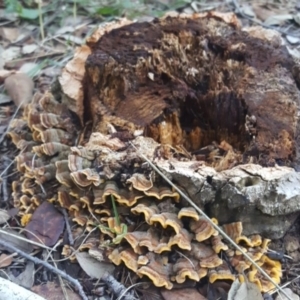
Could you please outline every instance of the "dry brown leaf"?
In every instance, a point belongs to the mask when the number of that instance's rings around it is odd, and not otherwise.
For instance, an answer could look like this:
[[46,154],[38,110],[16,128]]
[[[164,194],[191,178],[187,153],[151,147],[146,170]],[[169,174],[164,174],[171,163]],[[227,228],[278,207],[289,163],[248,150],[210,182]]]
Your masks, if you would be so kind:
[[9,42],[13,42],[17,40],[20,35],[20,31],[19,28],[15,27],[4,27],[0,28],[0,35],[4,40],[8,40]]
[[10,218],[10,216],[6,210],[2,209],[0,209],[0,224],[6,223]]
[[8,266],[12,263],[13,259],[12,255],[1,254],[0,257],[0,268],[3,268]]
[[76,258],[79,264],[84,271],[92,278],[94,278],[101,279],[101,278],[105,272],[112,273],[114,269],[115,268],[113,264],[109,263],[101,262],[91,257],[88,253],[84,252],[79,252],[77,253],[76,254]]
[[65,224],[64,218],[62,214],[60,214],[52,204],[48,202],[43,202],[35,211],[32,216],[31,220],[26,227],[27,232],[26,233],[27,238],[31,240],[36,242],[45,244],[47,246],[53,246],[57,241],[59,237],[63,231]]
[[13,74],[17,73],[16,72],[15,70],[0,70],[0,83],[3,83],[5,79]]
[[186,289],[181,289],[167,290],[165,289],[161,291],[162,297],[163,295],[164,300],[183,300],[181,299],[188,300],[206,300],[207,298],[200,294],[196,289],[192,288],[184,288]]
[[17,73],[19,74],[14,74],[6,78],[4,82],[4,86],[12,100],[13,100],[16,106],[18,106],[22,103],[22,107],[29,103],[32,98],[33,94],[34,84],[32,80],[29,76],[24,73]]
[[252,299],[259,300],[263,300],[263,298],[260,291],[259,290],[258,286],[253,283],[249,282],[245,282],[241,284],[240,284],[238,280],[235,280],[232,285],[229,291],[228,296],[228,300],[254,300]]
[[[40,296],[41,296],[48,300],[58,300],[65,299],[64,296],[63,292],[60,285],[55,283],[56,282],[50,282],[48,281],[47,283],[43,285],[33,286],[31,290]],[[81,297],[71,290],[67,288],[65,288],[68,298],[66,299],[75,300],[79,300],[82,298]]]
[[[26,237],[10,229],[1,229],[0,236],[0,240],[8,243],[21,250],[26,253],[30,253],[33,249],[33,246],[24,240],[19,239],[18,237],[25,239],[26,239]],[[5,249],[0,247],[0,250]]]

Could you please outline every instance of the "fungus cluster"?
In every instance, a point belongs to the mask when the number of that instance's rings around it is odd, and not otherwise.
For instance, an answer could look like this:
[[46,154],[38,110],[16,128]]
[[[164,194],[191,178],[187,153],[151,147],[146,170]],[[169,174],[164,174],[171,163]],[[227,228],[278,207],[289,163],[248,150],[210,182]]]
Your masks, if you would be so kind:
[[[9,135],[20,152],[15,161],[21,178],[13,184],[13,200],[24,222],[43,201],[48,201],[67,209],[72,220],[90,230],[98,225],[102,245],[110,243],[109,260],[117,265],[123,264],[138,275],[148,277],[156,286],[171,289],[175,283],[182,284],[188,279],[198,282],[206,276],[211,283],[217,280],[233,280],[244,273],[265,292],[273,288],[240,253],[226,244],[216,230],[192,208],[187,205],[174,190],[163,181],[141,157],[141,153],[152,161],[169,159],[171,169],[173,161],[200,161],[222,171],[244,161],[258,161],[268,165],[277,160],[293,162],[296,146],[293,140],[295,131],[293,119],[296,111],[295,89],[288,80],[292,63],[286,52],[279,45],[270,49],[270,58],[264,59],[266,45],[259,39],[239,30],[236,18],[211,13],[189,17],[167,17],[150,23],[132,24],[126,21],[102,28],[91,37],[87,45],[77,50],[74,60],[67,65],[60,79],[62,94],[57,96],[50,92],[35,95],[32,101],[25,109],[22,117],[12,122]],[[224,229],[278,284],[281,276],[281,264],[266,257],[268,241],[257,235],[246,237],[242,235],[242,223],[224,224]],[[279,89],[283,98],[276,100],[281,95],[273,94],[274,112],[283,114],[280,125],[268,112],[254,104],[268,105],[267,92],[262,91],[255,100],[256,85],[265,77],[269,79],[264,89]],[[279,76],[284,71],[285,77]]]
[[[99,240],[112,242],[114,245],[109,252],[108,259],[116,265],[123,263],[131,270],[140,276],[147,276],[156,286],[171,289],[174,283],[180,284],[189,279],[198,282],[207,275],[211,283],[217,280],[232,280],[248,271],[249,280],[256,283],[263,292],[270,290],[272,285],[259,276],[256,269],[237,251],[228,246],[213,227],[191,207],[185,205],[178,194],[159,178],[154,176],[147,165],[142,162],[132,146],[126,146],[119,138],[99,133],[91,134],[89,141],[83,146],[75,146],[75,127],[67,107],[59,103],[49,93],[42,96],[37,94],[24,112],[24,120],[16,119],[9,134],[17,147],[24,150],[16,157],[17,169],[22,175],[19,181],[14,182],[13,189],[14,205],[20,209],[20,213],[25,219],[43,201],[50,201],[67,209],[74,222],[89,229],[99,226],[101,236]],[[281,270],[280,263],[270,260],[266,255],[268,241],[257,235],[249,237],[242,236],[242,223],[224,225],[225,232],[244,248],[253,259],[261,265],[276,282],[280,282]],[[139,137],[133,141],[134,146],[151,157],[160,145],[149,138]],[[120,211],[120,224],[116,222],[111,203],[112,196],[116,202]],[[122,225],[127,227],[127,232],[122,232]],[[228,258],[229,263],[222,259],[224,255]],[[126,225],[126,217],[131,225]],[[122,234],[122,238],[118,239],[118,234]],[[85,244],[81,249],[89,247]]]

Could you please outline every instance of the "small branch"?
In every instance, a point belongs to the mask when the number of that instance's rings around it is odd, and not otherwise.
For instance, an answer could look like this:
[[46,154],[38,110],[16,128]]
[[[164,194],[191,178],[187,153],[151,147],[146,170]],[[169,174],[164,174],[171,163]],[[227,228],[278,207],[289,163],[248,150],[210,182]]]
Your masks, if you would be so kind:
[[73,246],[74,245],[74,241],[70,226],[67,213],[65,208],[62,208],[61,210],[63,214],[65,221],[67,233],[68,235],[69,245]]
[[5,169],[2,174],[3,175],[5,176],[1,177],[2,181],[2,187],[3,201],[6,202],[9,200],[8,192],[7,179],[7,172],[8,168],[7,167],[11,164],[8,164],[12,162],[7,156],[3,156],[4,164],[3,164]]
[[121,296],[123,300],[133,300],[137,299],[131,294],[133,293],[128,293],[128,290],[111,275],[107,272],[105,272],[101,279],[104,283],[106,283],[108,287],[109,287],[116,297],[120,297]]
[[21,256],[31,261],[35,264],[39,264],[43,266],[53,273],[54,273],[60,276],[71,283],[78,291],[79,295],[81,296],[83,300],[88,300],[87,296],[85,294],[81,285],[77,279],[75,279],[64,272],[54,267],[48,263],[37,258],[29,255],[8,243],[0,240],[0,246],[4,247],[7,251],[11,252],[15,252],[19,254]]

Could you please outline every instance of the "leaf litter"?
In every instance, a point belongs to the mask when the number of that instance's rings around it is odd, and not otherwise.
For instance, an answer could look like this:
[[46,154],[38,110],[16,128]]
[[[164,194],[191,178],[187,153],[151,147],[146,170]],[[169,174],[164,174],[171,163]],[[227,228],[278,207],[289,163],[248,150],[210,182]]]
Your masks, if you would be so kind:
[[[146,18],[150,16],[152,11],[154,16],[162,15],[164,10],[176,10],[190,12],[200,12],[214,9],[223,10],[236,10],[236,1],[190,1],[174,1],[164,0],[149,6],[139,3],[132,5],[129,1],[114,3],[109,1],[100,8],[91,1],[86,6],[83,0],[76,3],[76,8],[70,4],[65,5],[66,10],[55,10],[55,4],[59,5],[61,1],[42,1],[42,8],[44,20],[48,17],[50,21],[45,21],[44,28],[47,34],[45,40],[41,40],[42,27],[39,23],[40,12],[37,4],[31,4],[27,7],[22,7],[15,11],[17,3],[9,6],[10,13],[2,16],[11,22],[21,22],[25,29],[21,31],[16,23],[9,23],[9,27],[2,27],[0,33],[3,43],[0,53],[0,79],[5,80],[6,98],[0,105],[7,105],[10,98],[17,107],[24,100],[24,94],[26,101],[30,101],[34,88],[38,90],[43,86],[43,90],[49,87],[55,76],[60,73],[60,62],[66,57],[72,55],[75,45],[83,43],[86,35],[90,33],[97,20],[108,21],[115,17],[122,15],[131,18]],[[283,37],[288,45],[288,49],[293,56],[300,59],[299,36],[299,13],[296,1],[238,1],[238,5],[244,14],[250,18],[246,20],[240,17],[245,24],[251,24],[251,20],[259,22],[286,32]],[[64,223],[58,211],[48,208],[38,213],[40,214],[33,215],[26,228],[34,234],[26,233],[28,239],[43,241],[44,245],[53,246],[61,238],[64,228]],[[82,269],[92,278],[100,278],[106,269],[111,273],[115,267],[91,258],[86,252],[79,252],[74,255]],[[257,295],[249,283],[243,283],[235,287],[235,294],[242,298],[227,298],[232,300],[243,299],[261,299],[259,298],[248,298]],[[33,250],[32,245],[21,240],[6,236],[0,232],[0,237],[28,253]],[[182,294],[186,300],[193,294],[195,300],[201,295],[193,288],[179,291],[170,298],[165,292],[164,299],[175,299]],[[0,221],[15,223],[7,215],[6,210],[0,211]],[[24,272],[28,270],[26,276],[33,277],[34,270],[27,261]],[[31,69],[38,68],[40,63],[44,63],[40,71],[31,76],[26,75]],[[83,20],[89,20],[83,28],[76,29],[77,24],[82,24]],[[54,289],[51,282],[47,281],[46,285],[49,291]],[[29,26],[28,20],[35,22],[34,29]],[[62,49],[62,53],[52,56],[52,53],[56,53],[58,48]],[[9,255],[1,253],[0,258],[1,267],[1,257],[9,257]],[[227,297],[232,297],[231,289]],[[33,68],[25,66],[29,63]],[[42,286],[38,285],[35,292]],[[97,13],[99,19],[94,19]],[[47,60],[50,56],[54,60]],[[33,285],[33,281],[26,286]],[[16,231],[11,234],[18,234]],[[43,69],[47,70],[43,74]],[[49,209],[50,213],[45,212]]]

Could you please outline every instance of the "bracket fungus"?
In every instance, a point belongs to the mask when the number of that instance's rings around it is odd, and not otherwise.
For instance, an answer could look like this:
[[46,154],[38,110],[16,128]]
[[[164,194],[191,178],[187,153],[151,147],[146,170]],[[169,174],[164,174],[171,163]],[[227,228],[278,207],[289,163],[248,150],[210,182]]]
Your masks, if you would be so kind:
[[[211,283],[217,280],[233,280],[244,273],[265,292],[272,287],[241,254],[225,242],[216,230],[191,207],[141,158],[141,153],[152,161],[202,208],[206,205],[214,222],[224,224],[224,230],[254,258],[278,284],[281,279],[281,264],[266,258],[268,240],[261,235],[275,234],[274,226],[260,231],[250,218],[259,215],[259,220],[265,225],[274,216],[282,216],[300,210],[299,184],[283,198],[281,192],[290,180],[300,183],[300,177],[291,167],[298,167],[300,144],[296,138],[299,134],[299,78],[295,74],[300,70],[278,39],[268,41],[262,32],[242,30],[235,15],[212,12],[203,14],[166,16],[149,22],[134,23],[127,20],[109,23],[95,31],[86,44],[76,50],[74,58],[65,67],[59,79],[59,89],[36,95],[25,108],[22,117],[12,122],[9,135],[20,152],[15,161],[21,178],[13,184],[13,200],[21,216],[28,216],[45,200],[68,209],[70,219],[91,231],[92,226],[98,226],[101,246],[109,247],[108,259],[117,265],[123,264],[141,277],[148,277],[156,286],[171,289],[176,284],[183,284],[187,279],[198,282],[206,276]],[[287,229],[288,221],[281,230],[280,236]],[[273,204],[266,198],[272,194]],[[241,235],[244,225],[247,235]],[[66,246],[63,253],[71,253]],[[292,211],[293,202],[296,208]]]

